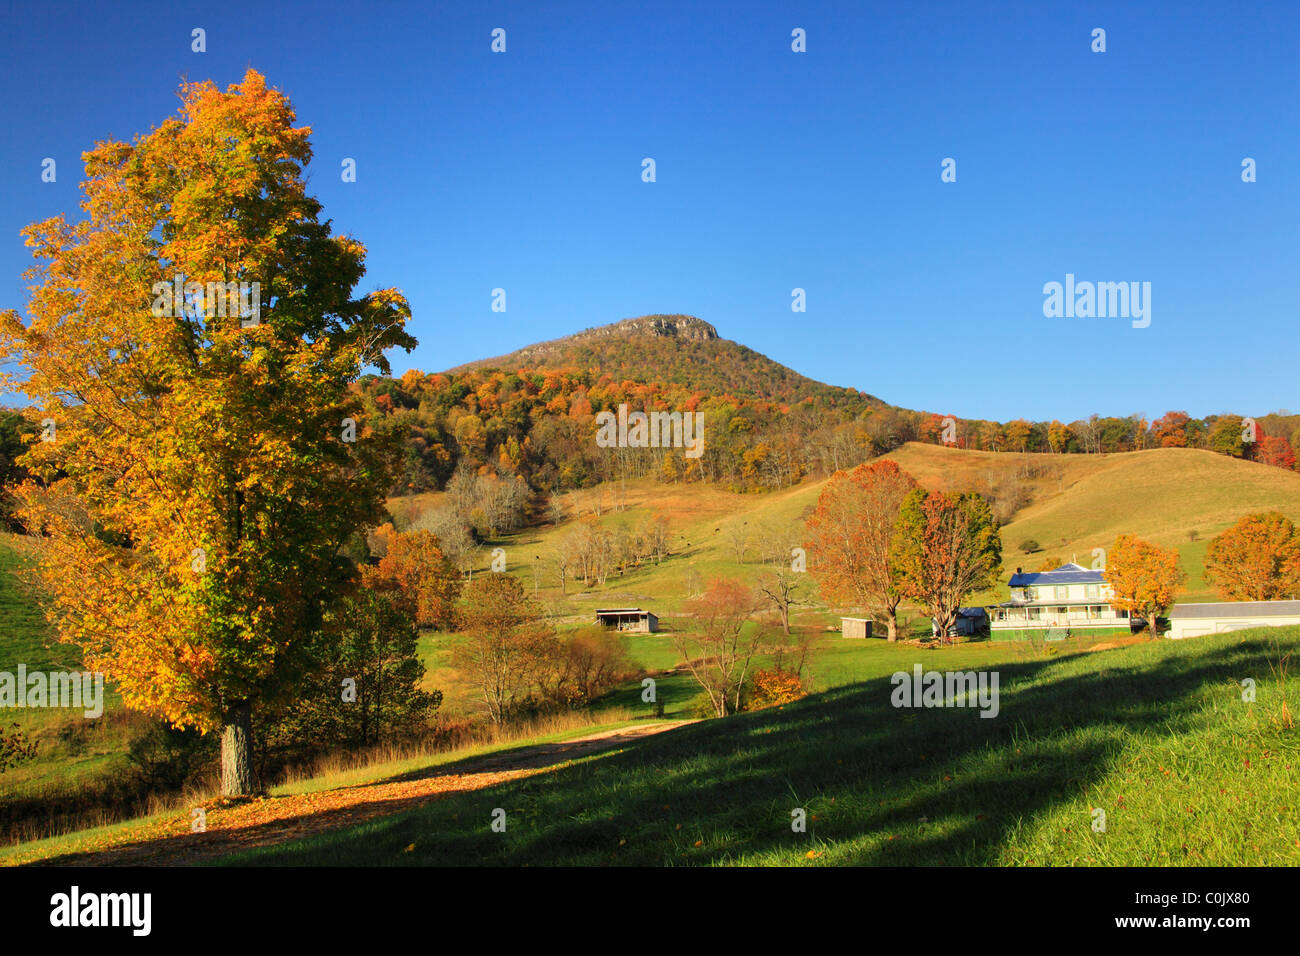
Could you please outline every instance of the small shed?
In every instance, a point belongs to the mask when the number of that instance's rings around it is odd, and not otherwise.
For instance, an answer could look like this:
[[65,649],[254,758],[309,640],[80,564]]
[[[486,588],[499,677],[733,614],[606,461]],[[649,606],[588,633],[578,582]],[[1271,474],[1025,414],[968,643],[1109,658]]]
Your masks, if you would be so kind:
[[[975,635],[989,628],[989,618],[986,609],[982,607],[964,607],[958,609],[956,620],[950,628],[947,636],[951,637]],[[932,618],[932,636],[938,636],[939,628],[938,621]]]
[[654,633],[658,631],[658,617],[654,614],[639,608],[614,608],[612,609],[597,609],[595,613],[597,622],[607,628],[624,632]]
[[844,617],[841,620],[842,637],[863,639],[872,637],[872,626],[873,622],[871,619]]
[[1166,636],[1176,639],[1268,626],[1300,625],[1300,600],[1278,600],[1272,601],[1186,603],[1177,604],[1169,611],[1170,630]]

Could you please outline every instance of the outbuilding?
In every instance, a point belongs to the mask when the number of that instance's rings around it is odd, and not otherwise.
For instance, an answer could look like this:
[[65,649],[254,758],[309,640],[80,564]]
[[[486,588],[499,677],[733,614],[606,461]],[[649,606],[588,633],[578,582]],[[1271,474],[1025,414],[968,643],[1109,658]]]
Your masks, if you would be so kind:
[[1300,625],[1300,600],[1277,600],[1273,601],[1189,603],[1176,605],[1169,611],[1170,630],[1167,636],[1176,639],[1269,626]]
[[863,639],[872,637],[872,619],[845,617],[841,619],[842,637]]
[[[990,626],[989,615],[984,607],[963,607],[958,609],[955,621],[950,627],[947,636],[951,637],[962,636],[972,636],[988,630]],[[939,622],[932,617],[932,636],[939,636]]]
[[654,633],[658,631],[658,617],[651,612],[638,608],[616,608],[614,609],[597,609],[595,613],[597,622],[607,628],[624,632]]

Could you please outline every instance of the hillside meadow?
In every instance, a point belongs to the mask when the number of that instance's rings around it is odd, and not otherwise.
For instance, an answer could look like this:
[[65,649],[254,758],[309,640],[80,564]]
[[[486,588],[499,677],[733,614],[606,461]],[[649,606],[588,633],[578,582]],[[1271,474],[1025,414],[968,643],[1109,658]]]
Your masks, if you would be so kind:
[[[752,543],[739,562],[734,542],[740,530],[755,542],[769,532],[798,529],[815,504],[824,480],[765,494],[738,494],[713,485],[628,481],[563,495],[567,517],[557,525],[545,521],[482,546],[477,573],[486,573],[492,547],[505,548],[508,566],[563,628],[591,623],[597,606],[642,605],[660,615],[663,634],[626,636],[632,669],[655,676],[665,718],[698,717],[698,690],[680,665],[672,634],[690,626],[682,614],[693,589],[711,577],[728,576],[753,581],[761,571],[758,548]],[[1105,455],[1020,455],[958,450],[914,442],[889,455],[927,487],[980,490],[1019,473],[1027,501],[1003,528],[1005,577],[1018,565],[1036,568],[1047,556],[1091,564],[1093,548],[1106,547],[1125,530],[1178,550],[1189,579],[1183,600],[1214,600],[1200,569],[1208,540],[1247,512],[1277,508],[1300,522],[1300,474],[1197,450],[1167,449]],[[131,769],[126,755],[130,740],[149,724],[147,719],[124,711],[111,689],[104,718],[90,723],[56,711],[14,711],[11,716],[39,743],[38,758],[9,770],[3,777],[5,814],[46,803],[74,808],[90,794],[111,791]],[[585,587],[571,579],[561,594],[554,559],[560,542],[581,515],[599,511],[602,526],[637,525],[659,512],[671,522],[671,553],[661,564],[648,563],[610,576],[603,587]],[[813,688],[822,693],[883,676],[897,661],[881,655],[883,642],[847,642],[838,636],[838,614],[858,611],[826,607],[807,580],[792,621],[796,631],[814,635]],[[51,639],[30,597],[20,590],[12,574],[19,560],[11,538],[0,541],[0,608],[7,625],[0,635],[0,669],[13,670],[20,661],[50,669],[76,666],[74,650]],[[424,632],[418,645],[427,667],[425,687],[444,691],[443,718],[462,719],[478,714],[471,690],[451,663],[451,649],[460,635]],[[656,710],[641,700],[641,681],[633,679],[592,705],[591,722],[626,712],[650,718]],[[945,652],[982,661],[1020,662],[1029,649],[971,644]],[[437,493],[392,500],[389,506],[401,526],[439,502]],[[929,623],[919,608],[903,607],[904,634],[927,633]],[[1042,550],[1026,556],[1015,547],[1028,537],[1039,541]],[[1005,584],[970,603],[1005,600]]]
[[[967,708],[905,709],[890,705],[894,684],[883,671],[906,668],[917,652],[875,643],[881,675],[782,706],[684,726],[623,750],[561,766],[548,775],[436,800],[412,811],[225,858],[230,865],[1086,865],[1300,865],[1300,816],[1293,787],[1300,764],[1300,737],[1288,718],[1300,694],[1300,676],[1280,662],[1300,645],[1300,628],[1276,633],[1256,632],[994,663],[970,648],[924,654],[926,670],[995,666],[1000,677],[1000,711],[990,720]],[[1245,678],[1258,682],[1255,701],[1242,699]],[[798,833],[791,824],[798,809],[806,814],[806,830]],[[504,810],[505,832],[493,831],[491,821]]]

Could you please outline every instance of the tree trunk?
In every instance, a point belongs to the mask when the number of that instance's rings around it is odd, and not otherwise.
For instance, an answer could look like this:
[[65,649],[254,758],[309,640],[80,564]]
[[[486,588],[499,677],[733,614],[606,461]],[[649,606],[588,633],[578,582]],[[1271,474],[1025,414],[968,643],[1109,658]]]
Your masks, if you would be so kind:
[[895,608],[889,608],[887,611],[887,640],[890,642],[896,642],[898,638],[898,632],[897,613]]
[[251,705],[245,700],[232,706],[226,715],[226,722],[222,734],[221,759],[221,792],[223,796],[245,796],[254,794],[256,789],[253,769],[252,748]]

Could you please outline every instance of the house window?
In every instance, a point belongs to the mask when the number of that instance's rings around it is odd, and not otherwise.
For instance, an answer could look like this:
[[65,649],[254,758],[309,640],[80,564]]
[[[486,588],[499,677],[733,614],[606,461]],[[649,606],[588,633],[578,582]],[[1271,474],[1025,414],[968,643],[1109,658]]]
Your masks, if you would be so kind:
[[1085,598],[1099,598],[1099,586],[1095,584],[1090,584],[1086,586],[1086,591]]
[[1067,586],[1056,586],[1054,590],[1054,597],[1058,600],[1064,600],[1068,599],[1069,595]]

